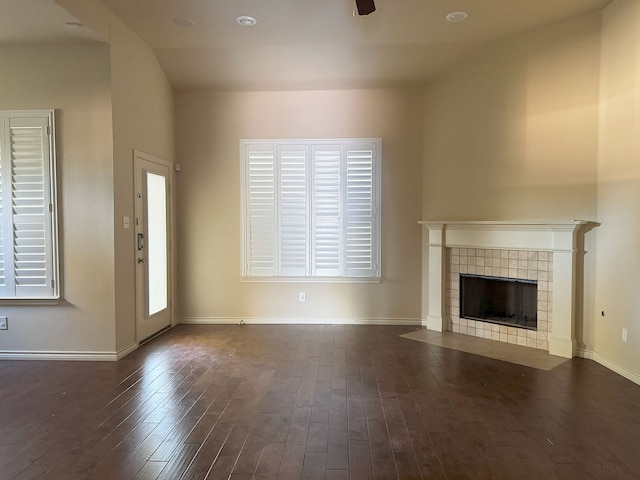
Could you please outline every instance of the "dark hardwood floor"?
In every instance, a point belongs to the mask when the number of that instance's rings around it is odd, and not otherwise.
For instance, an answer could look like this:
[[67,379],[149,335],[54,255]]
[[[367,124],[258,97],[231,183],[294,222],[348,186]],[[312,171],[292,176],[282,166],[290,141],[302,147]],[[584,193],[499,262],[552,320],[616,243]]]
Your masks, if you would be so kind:
[[590,361],[577,358],[547,372],[447,349],[399,337],[415,328],[370,326],[249,326],[178,326],[116,363],[15,361],[0,361],[0,479],[163,479],[450,479],[640,479],[640,387]]

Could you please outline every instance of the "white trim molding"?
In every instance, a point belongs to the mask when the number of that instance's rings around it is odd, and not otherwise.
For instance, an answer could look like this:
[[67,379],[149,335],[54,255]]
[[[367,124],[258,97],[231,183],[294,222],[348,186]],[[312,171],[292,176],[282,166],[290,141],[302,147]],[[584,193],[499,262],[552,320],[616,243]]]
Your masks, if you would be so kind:
[[116,360],[119,360],[123,358],[134,351],[139,348],[139,342],[135,341],[127,347],[119,351],[116,355]]
[[35,360],[58,361],[115,361],[119,360],[117,352],[78,352],[56,351],[37,351],[32,352],[0,352],[0,360]]
[[594,361],[618,374],[627,379],[639,385],[640,385],[640,373],[635,372],[607,357],[589,349],[579,349],[577,356]]
[[34,360],[57,361],[116,361],[121,359],[138,348],[138,343],[135,342],[119,352],[79,351],[0,351],[0,360]]
[[179,320],[179,324],[223,325],[232,324],[261,324],[314,325],[384,325],[421,326],[423,322],[418,318],[294,318],[272,317],[186,317]]
[[417,222],[425,227],[423,242],[423,263],[428,271],[423,273],[423,302],[427,307],[427,314],[423,316],[427,328],[437,331],[444,331],[448,328],[445,309],[446,277],[446,248],[472,248],[545,251],[553,252],[553,317],[552,328],[549,335],[549,353],[571,359],[576,353],[575,326],[579,309],[577,305],[584,281],[576,275],[583,270],[578,267],[584,253],[584,234],[599,224],[583,220],[571,220],[567,221],[425,221]]

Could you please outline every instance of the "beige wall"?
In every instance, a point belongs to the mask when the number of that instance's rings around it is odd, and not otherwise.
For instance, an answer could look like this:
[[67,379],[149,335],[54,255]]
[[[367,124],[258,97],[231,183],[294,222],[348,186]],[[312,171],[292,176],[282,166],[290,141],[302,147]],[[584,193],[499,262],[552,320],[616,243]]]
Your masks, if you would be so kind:
[[[496,42],[430,83],[426,89],[425,102],[423,216],[425,220],[566,220],[576,219],[597,220],[598,133],[600,64],[600,15],[595,14],[562,22]],[[591,342],[584,331],[590,328],[590,319],[594,317],[593,293],[595,273],[594,237],[592,233],[586,236],[587,255],[584,260],[584,302],[578,302],[578,316],[586,319],[577,324],[576,335],[581,349]],[[423,313],[428,310],[428,300],[423,298]],[[423,292],[429,291],[424,277]]]
[[[420,230],[416,222],[420,216],[421,194],[421,147],[422,97],[420,92],[412,90],[351,90],[345,91],[272,92],[254,93],[178,93],[176,99],[177,154],[183,170],[177,175],[179,264],[178,279],[179,319],[190,321],[251,320],[263,319],[306,320],[365,319],[418,320],[420,313]],[[241,211],[239,141],[243,138],[304,138],[383,137],[382,230],[382,262],[383,281],[379,284],[247,283],[241,282]],[[298,302],[298,291],[306,291],[306,303]]]
[[0,333],[0,352],[76,352],[112,355],[135,345],[135,292],[134,231],[122,227],[123,216],[134,219],[133,148],[173,161],[174,151],[173,128],[173,92],[151,49],[100,3],[94,0],[58,0],[59,4],[104,36],[110,44],[98,44],[0,47],[0,60],[3,66],[0,78],[0,109],[57,108],[58,136],[58,168],[61,223],[60,227],[63,292],[64,301],[58,306],[2,306],[0,311],[9,317],[9,330]]
[[0,352],[49,351],[113,352],[115,344],[113,275],[114,271],[113,240],[113,176],[109,46],[104,44],[64,44],[47,46],[43,45],[0,47],[0,63],[2,67],[0,78],[0,109],[56,109],[59,214],[60,218],[60,245],[64,301],[59,306],[0,306],[0,311],[9,318],[9,330],[0,332]]
[[[577,327],[577,337],[582,353],[633,379],[640,380],[640,320],[634,294],[640,290],[640,160],[640,144],[635,133],[640,127],[640,29],[640,4],[630,0],[617,0],[601,14],[574,19],[497,42],[430,83],[425,94],[423,217],[428,220],[466,220],[589,219],[603,224],[586,234],[585,278],[582,321]],[[628,328],[629,342],[621,342],[621,328]],[[423,312],[429,307],[423,298]]]
[[[640,309],[638,305],[638,293],[640,289],[640,142],[638,134],[640,130],[640,3],[634,0],[617,0],[604,10],[602,26],[601,99],[599,148],[598,155],[598,219],[603,225],[596,230],[596,265],[594,311],[585,331],[586,345],[606,362],[612,362],[633,372],[640,380]],[[628,343],[621,342],[621,328],[628,328]]]
[[124,230],[123,217],[134,218],[133,150],[137,149],[172,162],[174,158],[173,91],[150,47],[116,16],[98,0],[54,0],[60,5],[106,39],[110,45],[111,83],[113,126],[114,209],[112,219],[114,232],[115,270],[115,300],[116,350],[120,352],[136,343],[135,320],[135,267],[134,228]]
[[599,15],[591,15],[506,39],[491,45],[430,83],[426,89],[424,144],[425,160],[423,190],[423,215],[425,220],[502,220],[595,218],[596,196],[599,58]]
[[113,108],[114,156],[114,200],[116,312],[117,351],[125,349],[136,341],[135,318],[135,250],[134,229],[123,230],[123,216],[134,218],[133,150],[136,149],[173,162],[174,158],[173,92],[150,48],[124,25],[114,22],[111,26],[111,85]]

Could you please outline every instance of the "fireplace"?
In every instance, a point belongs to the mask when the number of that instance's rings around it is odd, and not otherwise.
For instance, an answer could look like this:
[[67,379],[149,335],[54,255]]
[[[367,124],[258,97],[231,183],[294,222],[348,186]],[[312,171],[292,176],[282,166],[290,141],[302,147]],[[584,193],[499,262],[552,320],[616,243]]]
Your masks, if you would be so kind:
[[[423,239],[423,325],[433,331],[448,331],[546,350],[551,354],[572,358],[577,349],[575,334],[577,322],[581,320],[581,309],[583,278],[584,234],[599,224],[581,220],[551,221],[430,221],[420,222],[425,228]],[[496,323],[489,320],[475,320],[462,317],[460,309],[460,277],[464,274],[536,281],[537,285],[537,298],[536,327]]]
[[[444,293],[445,300],[443,312],[447,324],[445,330],[544,350],[549,350],[549,333],[551,329],[554,314],[552,293],[554,289],[553,272],[555,262],[553,252],[525,250],[471,248],[447,247],[443,257],[446,289]],[[525,314],[528,320],[535,317],[536,321],[535,325],[522,325],[522,321],[509,323],[505,317],[515,315],[517,290],[528,282],[529,289],[528,308]],[[467,305],[473,310],[462,313],[462,276],[474,279],[469,281],[477,283],[480,291],[471,294],[470,300],[480,302],[478,306]],[[512,305],[499,305],[498,299],[490,300],[490,296],[506,297]],[[501,309],[509,309],[508,313],[499,313]],[[535,285],[535,292],[531,292],[531,284]],[[522,308],[523,300],[518,302]]]
[[501,325],[512,326],[534,330],[537,328],[537,306],[538,296],[537,281],[530,280],[506,278],[478,275],[460,274],[460,318],[479,320]]

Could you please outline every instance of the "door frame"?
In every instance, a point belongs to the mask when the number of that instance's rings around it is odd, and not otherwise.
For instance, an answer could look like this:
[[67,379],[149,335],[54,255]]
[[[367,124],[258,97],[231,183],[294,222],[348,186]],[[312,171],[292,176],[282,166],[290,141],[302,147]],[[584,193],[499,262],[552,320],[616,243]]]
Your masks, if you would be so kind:
[[[167,168],[168,172],[167,181],[167,212],[168,244],[167,248],[168,264],[168,298],[169,324],[167,328],[175,327],[175,267],[174,251],[175,237],[174,196],[174,167],[173,163],[162,158],[147,153],[137,149],[133,149],[133,203],[134,210],[133,221],[133,234],[132,238],[134,278],[134,321],[136,340],[138,343],[150,337],[140,337],[140,333],[138,328],[139,300],[138,295],[145,295],[145,286],[141,293],[138,287],[139,283],[138,280],[139,270],[137,267],[137,237],[136,233],[137,227],[137,196],[136,174],[138,167],[138,158]],[[156,334],[161,332],[164,330],[159,330]]]

